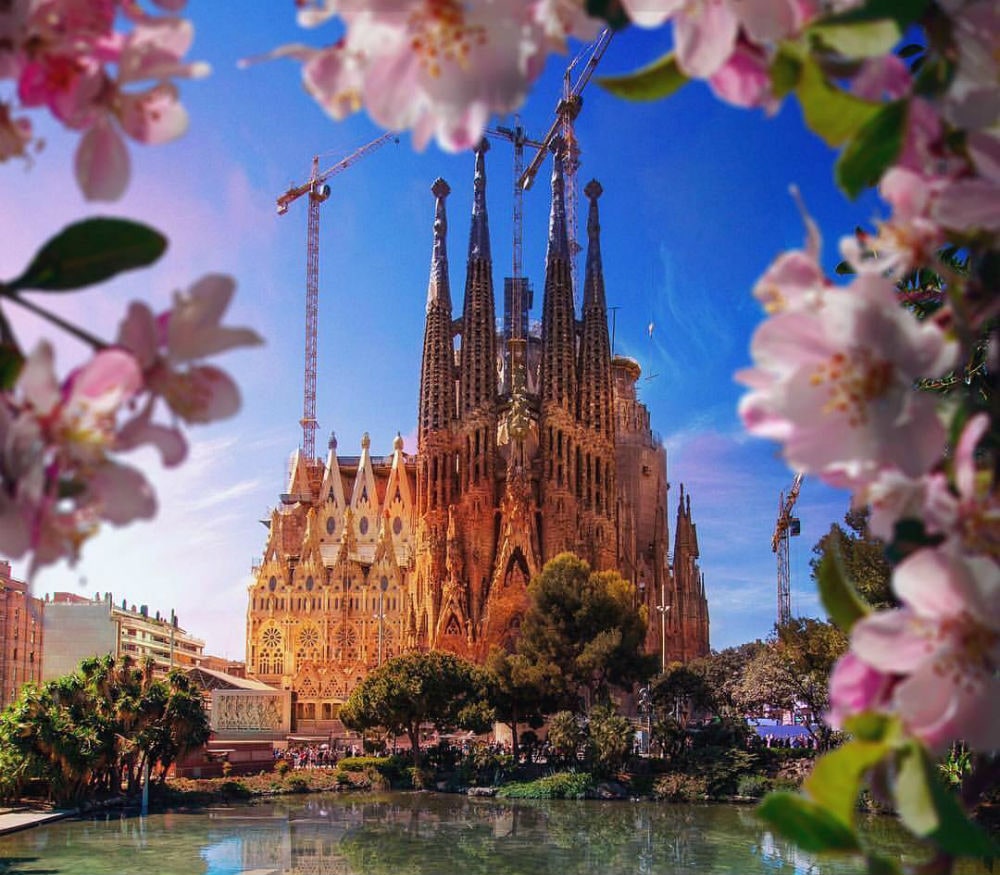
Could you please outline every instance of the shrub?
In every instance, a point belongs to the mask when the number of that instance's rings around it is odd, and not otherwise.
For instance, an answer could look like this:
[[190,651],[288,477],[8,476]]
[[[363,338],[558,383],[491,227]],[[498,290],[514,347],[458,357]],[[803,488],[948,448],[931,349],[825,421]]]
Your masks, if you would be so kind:
[[252,795],[252,791],[242,782],[238,780],[226,780],[219,786],[219,793],[227,799],[244,799],[248,798]]
[[226,759],[222,764],[221,770],[223,778],[229,778],[233,770],[233,764]]
[[653,787],[653,798],[660,801],[683,802],[702,801],[708,796],[708,790],[705,778],[676,772],[667,774],[657,779]]
[[611,776],[623,768],[631,752],[634,736],[634,730],[630,721],[617,713],[609,706],[594,707],[590,715],[587,751],[595,773],[604,777]]
[[286,759],[282,758],[277,761],[273,769],[283,778],[291,768],[290,763]]
[[302,775],[294,775],[285,780],[285,785],[290,792],[297,793],[304,793],[310,791],[310,785],[308,780]]
[[498,789],[497,796],[508,798],[546,799],[582,799],[592,795],[594,788],[593,778],[587,773],[561,772],[530,782],[519,782],[506,785]]
[[763,796],[771,790],[771,781],[766,776],[755,774],[745,774],[739,777],[737,784],[737,795],[747,797],[758,798]]
[[561,711],[552,716],[549,722],[547,733],[547,740],[556,756],[565,761],[575,762],[578,749],[585,739],[585,734],[574,713],[567,711]]

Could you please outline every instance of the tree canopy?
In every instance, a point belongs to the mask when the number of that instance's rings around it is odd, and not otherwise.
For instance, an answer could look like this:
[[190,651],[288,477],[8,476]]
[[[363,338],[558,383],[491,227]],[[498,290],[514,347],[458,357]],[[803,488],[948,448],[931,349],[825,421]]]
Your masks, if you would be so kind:
[[420,746],[419,732],[421,724],[431,724],[441,733],[457,728],[480,732],[488,730],[494,716],[489,700],[489,678],[483,669],[451,653],[440,651],[414,651],[390,659],[372,672],[356,686],[340,710],[339,718],[347,728],[362,732],[374,728],[381,728],[394,735],[406,735],[410,742],[415,764],[419,764]]
[[635,586],[615,572],[594,572],[585,561],[570,553],[563,553],[549,561],[529,586],[531,605],[522,623],[517,652],[533,663],[549,666],[550,698],[552,703],[578,710],[580,694],[593,700],[607,698],[611,686],[630,687],[633,683],[654,674],[656,659],[643,653],[647,622],[643,611],[637,607]]
[[115,794],[136,789],[145,766],[156,767],[161,782],[172,763],[185,752],[206,742],[211,729],[200,694],[184,673],[173,671],[164,679],[154,679],[151,663],[139,665],[127,655],[119,660],[108,656],[85,659],[75,673],[38,685],[26,684],[17,699],[0,715],[0,789],[6,796],[17,796],[25,781],[34,778],[47,781],[53,801],[67,804],[104,793]]
[[844,517],[846,528],[836,523],[832,524],[829,530],[812,548],[813,558],[810,562],[813,578],[817,577],[820,563],[825,555],[832,551],[838,555],[847,577],[864,600],[875,609],[899,606],[891,587],[891,565],[886,554],[886,544],[869,533],[868,524],[870,513],[867,508],[849,510]]

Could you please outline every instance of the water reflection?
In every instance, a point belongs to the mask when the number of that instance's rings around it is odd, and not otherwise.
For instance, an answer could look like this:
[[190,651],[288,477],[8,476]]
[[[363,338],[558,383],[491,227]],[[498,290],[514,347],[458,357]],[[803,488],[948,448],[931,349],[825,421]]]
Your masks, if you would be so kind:
[[[404,794],[287,797],[273,802],[192,812],[60,822],[0,839],[0,875],[83,873],[90,875],[138,873],[228,875],[519,875],[602,873],[638,875],[711,875],[717,873],[788,875],[840,875],[859,870],[848,862],[815,859],[770,834],[748,808],[613,802],[516,802],[414,793]],[[905,849],[903,835],[890,820],[880,822],[881,844],[896,851]]]

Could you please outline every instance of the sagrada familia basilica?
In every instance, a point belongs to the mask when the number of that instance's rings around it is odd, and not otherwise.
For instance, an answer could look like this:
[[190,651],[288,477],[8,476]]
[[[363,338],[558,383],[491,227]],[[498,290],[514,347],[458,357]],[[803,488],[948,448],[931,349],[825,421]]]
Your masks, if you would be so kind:
[[249,590],[246,649],[248,674],[294,693],[299,728],[327,729],[354,686],[381,661],[411,649],[442,649],[481,661],[493,646],[512,647],[529,604],[527,586],[549,559],[570,550],[599,570],[615,569],[636,585],[636,600],[649,617],[647,648],[667,663],[705,655],[709,648],[709,615],[690,498],[680,486],[670,547],[666,450],[651,430],[649,412],[636,396],[640,367],[633,359],[612,355],[602,266],[598,201],[602,187],[594,180],[584,190],[589,201],[588,236],[582,314],[576,314],[561,157],[555,154],[541,330],[529,327],[530,288],[523,278],[505,281],[503,332],[498,332],[487,212],[485,143],[476,151],[474,195],[462,311],[454,314],[446,248],[448,183],[439,178],[432,187],[436,203],[418,405],[417,451],[408,455],[398,434],[389,456],[373,456],[369,435],[362,436],[359,455],[342,456],[333,437],[325,460],[295,455],[285,493],[269,518],[266,545]]

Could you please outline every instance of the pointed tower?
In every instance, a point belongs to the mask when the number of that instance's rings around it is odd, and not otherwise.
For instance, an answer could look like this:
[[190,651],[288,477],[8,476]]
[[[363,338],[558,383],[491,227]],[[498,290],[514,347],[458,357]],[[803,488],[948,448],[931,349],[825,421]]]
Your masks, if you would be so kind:
[[418,463],[417,512],[421,516],[429,512],[446,511],[453,499],[452,460],[452,430],[455,419],[455,373],[453,347],[452,310],[446,244],[447,224],[445,204],[450,188],[445,180],[438,178],[431,188],[436,200],[432,256],[427,296],[418,416]]
[[356,553],[352,558],[366,566],[371,563],[378,540],[378,529],[380,521],[380,508],[375,476],[370,453],[371,438],[367,432],[363,434],[361,444],[362,450],[354,483],[350,505],[355,523]]
[[576,348],[577,325],[575,318],[571,260],[565,214],[562,142],[558,139],[553,145],[552,196],[543,303],[539,425],[540,437],[540,493],[542,516],[542,552],[545,557],[552,557],[565,550],[575,550],[577,546],[576,455],[578,451],[576,410],[577,401]]
[[595,569],[603,570],[616,566],[616,491],[614,407],[610,345],[600,245],[600,228],[597,202],[603,189],[595,179],[584,188],[589,201],[588,243],[578,372],[579,376],[578,415],[581,442],[576,482],[576,493],[581,515],[579,544],[587,552],[581,553]]
[[331,433],[328,443],[328,453],[319,494],[320,531],[321,551],[324,561],[331,565],[335,559],[343,527],[346,507],[343,485],[337,454],[337,442],[335,434]]
[[473,626],[478,622],[486,593],[494,547],[494,515],[497,471],[497,424],[498,410],[496,322],[486,195],[485,155],[489,143],[484,139],[475,152],[474,198],[469,243],[467,272],[461,324],[461,337],[457,441],[459,464],[460,515],[463,523],[464,579],[469,588],[468,602]]
[[692,521],[690,495],[686,494],[681,483],[676,520],[671,591],[668,603],[670,607],[669,615],[667,649],[667,660],[684,662],[707,654],[709,649],[708,612],[703,576],[698,563],[699,555],[696,526]]
[[446,556],[448,513],[457,496],[457,487],[454,428],[456,421],[456,374],[453,343],[454,335],[446,240],[447,226],[445,201],[451,189],[445,181],[438,177],[431,189],[436,199],[432,255],[427,297],[418,417],[416,524],[419,547],[415,552],[415,572],[410,583],[409,602],[420,607],[421,618],[415,617],[407,639],[411,646],[428,645],[425,635],[434,606],[440,603],[442,582],[446,576]]

